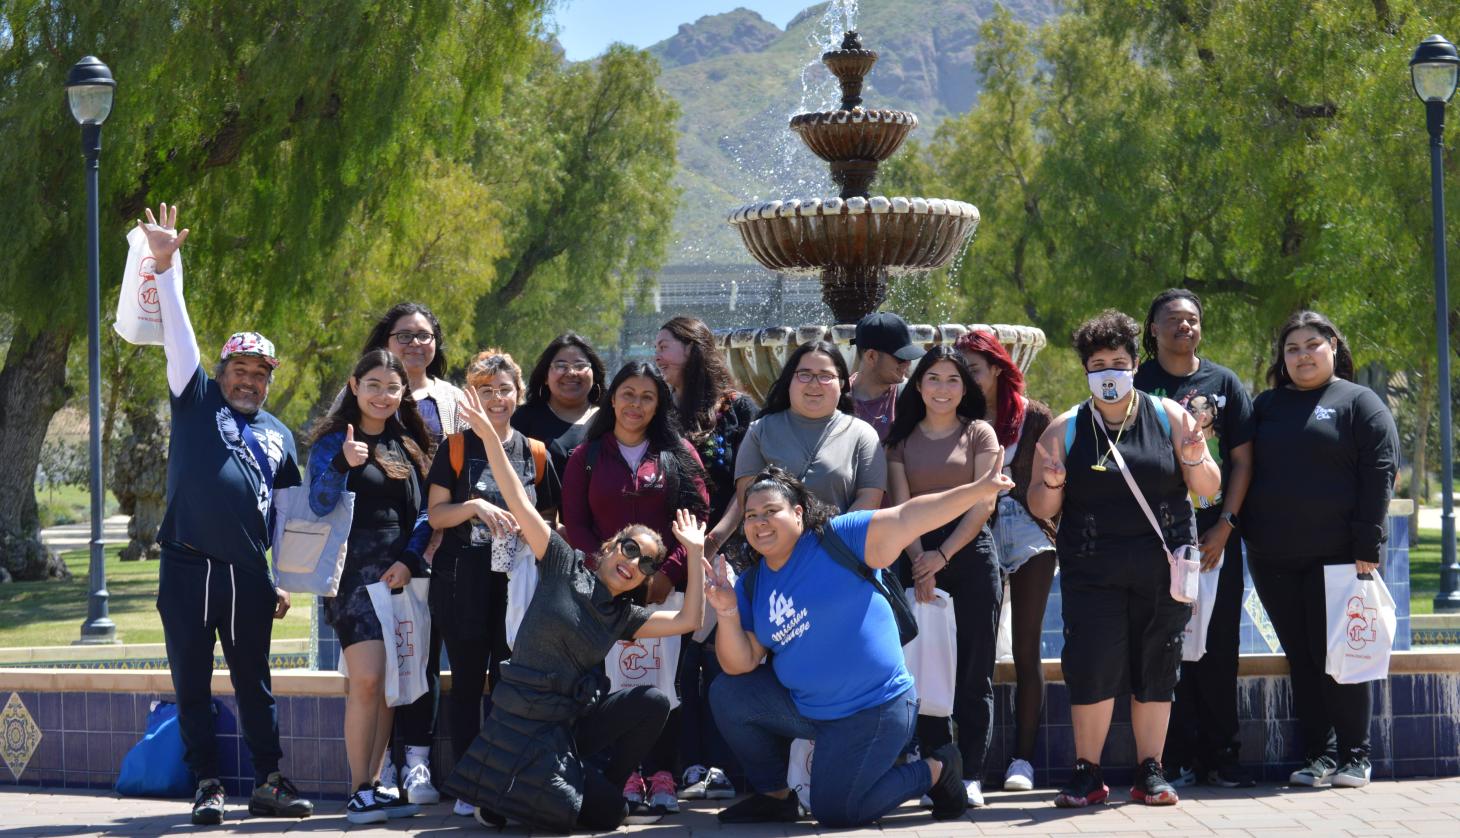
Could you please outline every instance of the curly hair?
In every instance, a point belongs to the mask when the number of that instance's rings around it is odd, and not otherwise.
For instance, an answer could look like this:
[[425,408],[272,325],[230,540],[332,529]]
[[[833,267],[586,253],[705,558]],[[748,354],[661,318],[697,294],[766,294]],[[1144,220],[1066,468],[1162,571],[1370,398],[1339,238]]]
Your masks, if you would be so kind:
[[803,483],[787,470],[771,464],[755,475],[742,494],[742,509],[752,494],[762,491],[774,491],[788,504],[802,507],[803,529],[821,535],[826,525],[836,514],[836,510],[820,499]]
[[1072,334],[1072,343],[1080,357],[1082,365],[1088,363],[1089,359],[1095,352],[1108,349],[1125,350],[1134,361],[1138,356],[1138,342],[1141,332],[1139,325],[1133,318],[1115,309],[1106,309],[1101,314],[1082,323]]
[[531,404],[541,401],[546,402],[550,395],[547,386],[548,375],[555,356],[563,349],[570,346],[577,348],[584,354],[591,368],[593,384],[588,395],[588,402],[596,403],[602,393],[606,372],[602,360],[588,341],[576,333],[570,331],[559,335],[551,341],[539,356],[530,375],[526,392],[526,403]]
[[1025,403],[1019,398],[1026,391],[1026,382],[1023,374],[1006,349],[993,333],[981,330],[965,333],[954,342],[955,349],[964,354],[979,354],[990,367],[999,370],[996,386],[996,411],[995,432],[1001,445],[1009,446],[1017,442],[1024,419]]
[[488,348],[477,354],[467,366],[465,379],[468,388],[475,388],[499,374],[506,374],[510,377],[518,395],[517,402],[521,404],[524,391],[521,370],[511,355],[497,348]]
[[1142,345],[1146,359],[1153,359],[1157,357],[1157,343],[1153,328],[1156,318],[1167,304],[1177,300],[1185,300],[1191,302],[1196,309],[1199,320],[1205,316],[1201,300],[1198,295],[1189,290],[1180,288],[1171,288],[1160,293],[1152,300],[1144,326],[1144,334],[1142,340]]
[[1267,372],[1267,379],[1270,386],[1274,388],[1292,383],[1285,362],[1284,344],[1291,332],[1304,328],[1312,328],[1324,337],[1335,341],[1334,375],[1348,381],[1354,381],[1354,363],[1348,344],[1336,327],[1326,316],[1312,310],[1301,310],[1290,316],[1279,330],[1274,344],[1273,361]]
[[827,355],[832,361],[839,380],[840,394],[837,404],[837,410],[850,415],[854,413],[848,369],[845,360],[835,345],[825,340],[818,340],[803,344],[792,351],[777,378],[768,391],[760,416],[762,417],[791,409],[790,386],[800,361],[805,355],[816,352]]
[[684,431],[691,436],[714,430],[718,410],[726,394],[732,391],[732,380],[725,360],[715,345],[713,334],[704,322],[696,318],[681,315],[668,320],[660,329],[669,333],[686,348],[686,359],[676,405]]
[[[428,429],[418,410],[408,384],[408,378],[403,364],[397,356],[384,349],[373,349],[363,354],[354,367],[350,377],[357,382],[373,370],[385,368],[398,377],[404,389],[396,414],[387,421],[387,428],[394,428],[399,434],[402,446],[422,475],[429,471],[436,444],[435,438]],[[347,393],[332,411],[319,419],[307,435],[307,440],[311,445],[330,433],[343,430],[349,425],[359,426],[362,414],[358,397]],[[373,446],[374,458],[381,469],[390,479],[403,479],[409,476],[409,466],[385,454],[385,446]]]
[[444,338],[439,321],[430,308],[420,303],[407,301],[394,305],[376,322],[368,336],[362,349],[362,355],[374,350],[388,350],[390,333],[399,319],[414,314],[420,314],[429,321],[434,337],[435,354],[431,362],[427,365],[426,374],[432,378],[438,379],[443,377],[446,369],[446,360],[444,352]]

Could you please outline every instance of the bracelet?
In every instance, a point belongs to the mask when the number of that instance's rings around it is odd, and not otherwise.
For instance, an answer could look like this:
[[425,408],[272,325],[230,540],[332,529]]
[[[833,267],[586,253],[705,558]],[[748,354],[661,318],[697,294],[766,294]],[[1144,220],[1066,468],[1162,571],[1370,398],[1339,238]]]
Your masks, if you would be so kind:
[[1204,452],[1203,456],[1194,462],[1188,461],[1182,458],[1178,458],[1181,464],[1187,467],[1198,467],[1205,463],[1208,459],[1207,455]]
[[1066,483],[1062,483],[1057,485],[1052,485],[1047,481],[1042,481],[1044,485],[1047,489],[1054,490],[1062,490]]
[[935,548],[935,552],[937,552],[942,558],[945,563],[945,566],[951,562],[945,552],[940,548]]
[[717,609],[716,610],[717,615],[721,618],[727,619],[738,615],[738,605],[737,608],[726,611],[721,611]]

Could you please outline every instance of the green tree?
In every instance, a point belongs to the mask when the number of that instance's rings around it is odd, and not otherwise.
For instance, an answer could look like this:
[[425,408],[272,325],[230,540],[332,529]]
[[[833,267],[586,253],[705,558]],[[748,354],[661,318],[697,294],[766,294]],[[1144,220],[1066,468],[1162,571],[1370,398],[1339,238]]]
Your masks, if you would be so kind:
[[[466,4],[443,0],[388,5],[361,0],[334,2],[136,2],[0,0],[0,121],[11,141],[0,147],[0,186],[15,209],[6,215],[10,258],[0,262],[0,295],[12,332],[0,380],[0,455],[9,466],[0,478],[0,559],[21,579],[46,573],[46,560],[38,542],[33,477],[47,422],[70,393],[65,375],[67,355],[84,331],[85,213],[76,127],[64,110],[61,87],[70,63],[91,52],[109,63],[119,83],[116,104],[105,129],[101,190],[103,297],[115,294],[114,266],[122,264],[124,233],[144,205],[163,199],[178,202],[198,234],[191,239],[190,304],[203,346],[213,346],[232,329],[248,327],[286,337],[321,327],[298,318],[321,293],[336,293],[330,272],[351,261],[341,252],[366,230],[420,210],[404,205],[428,151],[467,141],[476,122],[490,115],[506,82],[529,56],[547,0],[503,0]],[[294,372],[286,363],[279,384],[286,389]]]

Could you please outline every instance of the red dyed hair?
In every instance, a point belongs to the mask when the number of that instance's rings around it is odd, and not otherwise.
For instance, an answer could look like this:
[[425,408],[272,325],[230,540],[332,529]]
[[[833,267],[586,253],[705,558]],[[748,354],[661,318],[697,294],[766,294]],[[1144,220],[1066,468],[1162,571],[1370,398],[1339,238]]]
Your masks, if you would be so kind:
[[991,366],[1000,370],[997,385],[996,407],[997,417],[995,428],[997,438],[1002,445],[1012,445],[1017,441],[1025,410],[1024,403],[1018,398],[1025,390],[1024,376],[1005,348],[992,333],[985,331],[976,331],[963,334],[954,344],[954,348],[963,353],[973,352],[982,355]]

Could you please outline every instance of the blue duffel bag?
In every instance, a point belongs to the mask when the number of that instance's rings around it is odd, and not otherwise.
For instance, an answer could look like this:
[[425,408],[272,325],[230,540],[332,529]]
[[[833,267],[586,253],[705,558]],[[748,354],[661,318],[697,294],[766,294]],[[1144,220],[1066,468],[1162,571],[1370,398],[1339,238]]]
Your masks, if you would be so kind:
[[185,750],[180,731],[177,708],[174,702],[158,701],[149,713],[144,737],[125,755],[115,789],[122,796],[189,798],[193,796],[197,782],[184,760]]

